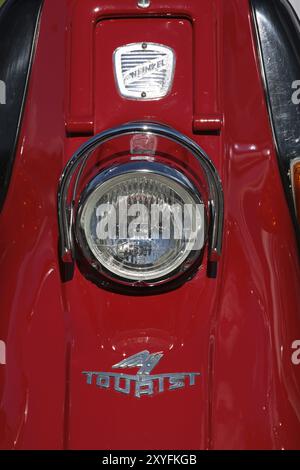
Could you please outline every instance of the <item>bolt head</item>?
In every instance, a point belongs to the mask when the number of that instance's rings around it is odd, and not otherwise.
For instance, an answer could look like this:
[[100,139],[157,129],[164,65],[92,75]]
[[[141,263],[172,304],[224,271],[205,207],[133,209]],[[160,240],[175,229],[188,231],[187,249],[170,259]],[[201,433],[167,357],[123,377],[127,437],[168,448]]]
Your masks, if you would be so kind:
[[149,0],[139,0],[138,3],[138,7],[141,8],[148,8],[150,5],[151,1]]

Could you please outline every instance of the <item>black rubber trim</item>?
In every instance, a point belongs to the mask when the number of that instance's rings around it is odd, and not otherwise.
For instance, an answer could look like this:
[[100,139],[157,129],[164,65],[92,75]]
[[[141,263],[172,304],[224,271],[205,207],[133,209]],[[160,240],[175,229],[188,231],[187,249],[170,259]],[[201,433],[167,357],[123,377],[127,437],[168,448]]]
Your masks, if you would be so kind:
[[31,65],[34,53],[35,39],[37,33],[39,21],[43,0],[7,0],[4,5],[0,8],[0,80],[5,83],[5,102],[3,105],[3,92],[0,107],[0,210],[2,209],[10,181],[24,106]]
[[300,23],[295,11],[287,0],[249,0],[251,5],[259,55],[262,67],[262,76],[265,88],[266,98],[268,108],[277,152],[279,167],[288,205],[294,225],[299,246],[300,248],[300,235],[299,224],[296,217],[289,173],[291,160],[300,156],[300,105],[294,104],[292,98],[295,89],[291,88],[294,82],[300,80]]

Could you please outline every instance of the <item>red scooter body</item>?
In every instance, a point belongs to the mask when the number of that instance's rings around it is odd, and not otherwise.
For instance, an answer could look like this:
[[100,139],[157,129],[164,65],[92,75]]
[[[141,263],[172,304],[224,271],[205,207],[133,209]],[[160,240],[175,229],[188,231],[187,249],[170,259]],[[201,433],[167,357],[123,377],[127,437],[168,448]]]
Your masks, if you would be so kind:
[[[4,449],[300,449],[300,366],[292,362],[293,342],[300,338],[300,275],[297,237],[280,172],[275,142],[266,101],[252,10],[248,0],[152,0],[148,9],[140,8],[134,0],[113,1],[45,0],[40,11],[25,102],[10,181],[0,217],[0,339],[5,350],[0,368],[0,447]],[[135,121],[154,122],[169,126],[192,139],[208,154],[221,179],[224,196],[223,245],[216,278],[207,276],[208,253],[206,247],[202,263],[195,275],[171,291],[143,295],[106,290],[87,279],[75,263],[72,280],[63,279],[59,249],[59,229],[57,211],[57,190],[64,167],[80,146],[106,129]],[[164,44],[176,51],[176,66],[172,90],[164,99],[144,101],[123,99],[116,88],[112,60],[113,52],[120,46],[139,42]],[[163,354],[152,374],[195,373],[194,384],[141,397],[98,386],[94,380],[89,384],[83,371],[123,372],[111,366],[142,351]],[[114,153],[121,151],[116,143]]]

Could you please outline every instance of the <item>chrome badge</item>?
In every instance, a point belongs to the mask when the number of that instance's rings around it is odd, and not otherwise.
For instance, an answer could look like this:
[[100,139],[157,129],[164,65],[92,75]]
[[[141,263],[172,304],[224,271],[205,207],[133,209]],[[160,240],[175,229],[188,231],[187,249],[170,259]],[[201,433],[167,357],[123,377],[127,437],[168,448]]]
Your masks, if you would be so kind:
[[95,385],[101,389],[108,389],[112,388],[116,391],[129,395],[132,393],[135,397],[139,398],[142,396],[149,396],[169,390],[174,390],[195,385],[196,378],[201,373],[187,372],[181,373],[149,374],[163,357],[163,352],[151,353],[146,350],[129,357],[112,366],[112,369],[138,368],[137,374],[132,375],[121,373],[107,372],[85,371],[81,372],[86,376],[86,383],[89,385]]
[[120,94],[127,99],[144,100],[152,100],[161,98],[167,95],[171,89],[173,80],[175,65],[175,52],[169,47],[158,44],[144,42],[125,45],[116,49],[113,56],[114,68],[116,81]]

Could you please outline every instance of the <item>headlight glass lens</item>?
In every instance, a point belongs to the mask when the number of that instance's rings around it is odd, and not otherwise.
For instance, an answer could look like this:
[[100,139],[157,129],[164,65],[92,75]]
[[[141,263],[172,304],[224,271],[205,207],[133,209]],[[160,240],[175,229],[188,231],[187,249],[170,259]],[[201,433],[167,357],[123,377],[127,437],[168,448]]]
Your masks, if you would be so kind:
[[114,168],[99,176],[91,183],[83,200],[78,215],[78,229],[81,246],[86,253],[86,244],[96,266],[104,268],[112,274],[128,281],[147,281],[164,279],[180,269],[184,271],[197,256],[204,244],[205,220],[204,206],[196,190],[183,174],[162,164],[147,165],[127,164]]

